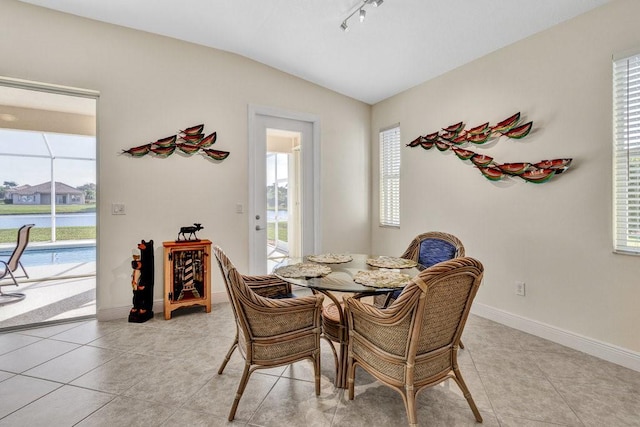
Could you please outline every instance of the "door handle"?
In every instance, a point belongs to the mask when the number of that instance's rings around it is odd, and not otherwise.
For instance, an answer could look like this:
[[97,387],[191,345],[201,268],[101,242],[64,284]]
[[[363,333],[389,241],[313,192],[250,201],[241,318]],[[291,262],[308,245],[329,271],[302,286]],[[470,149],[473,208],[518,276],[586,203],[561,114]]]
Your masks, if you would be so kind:
[[256,231],[264,230],[266,228],[262,227],[258,226],[260,225],[256,225],[256,228],[255,226]]

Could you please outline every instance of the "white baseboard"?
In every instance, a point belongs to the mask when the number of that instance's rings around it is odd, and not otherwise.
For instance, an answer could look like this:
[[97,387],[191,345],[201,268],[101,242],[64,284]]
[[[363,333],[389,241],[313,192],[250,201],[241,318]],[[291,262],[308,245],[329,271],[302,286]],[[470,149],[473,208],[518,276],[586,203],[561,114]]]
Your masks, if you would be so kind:
[[[117,320],[125,318],[126,319],[132,306],[128,304],[128,306],[115,307],[106,309],[98,309],[96,315],[98,321],[110,321]],[[154,300],[154,313],[156,309],[156,303]]]
[[212,304],[217,304],[226,302],[230,302],[227,294],[225,290],[221,292],[212,292]]
[[[129,312],[132,306],[128,305],[124,306],[98,310],[96,316],[98,321],[110,321],[128,318]],[[227,302],[228,298],[226,292],[216,292],[212,294],[212,304],[217,304]],[[164,311],[164,299],[155,299],[153,305],[153,309],[154,313],[160,313]]]
[[507,326],[548,340],[602,359],[625,367],[640,372],[640,353],[564,330],[547,324],[523,317],[479,303],[473,303],[471,313]]

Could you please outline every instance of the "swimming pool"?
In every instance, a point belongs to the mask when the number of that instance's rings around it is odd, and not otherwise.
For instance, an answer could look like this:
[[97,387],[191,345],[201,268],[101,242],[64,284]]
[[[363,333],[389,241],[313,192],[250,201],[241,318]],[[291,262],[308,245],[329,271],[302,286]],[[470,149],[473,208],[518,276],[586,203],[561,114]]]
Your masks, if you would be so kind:
[[[96,246],[88,246],[86,247],[75,247],[27,249],[23,254],[21,258],[21,262],[25,267],[30,266],[35,266],[57,264],[76,264],[96,261]],[[13,248],[9,250],[0,250],[0,259],[6,262],[13,252]]]

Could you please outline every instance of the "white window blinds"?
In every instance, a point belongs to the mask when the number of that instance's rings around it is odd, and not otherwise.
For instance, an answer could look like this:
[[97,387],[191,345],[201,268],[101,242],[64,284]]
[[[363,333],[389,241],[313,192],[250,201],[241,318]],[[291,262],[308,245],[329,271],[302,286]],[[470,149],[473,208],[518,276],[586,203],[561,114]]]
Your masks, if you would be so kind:
[[400,130],[399,123],[390,128],[380,131],[380,226],[400,227]]
[[640,254],[640,54],[613,59],[613,110],[614,158],[614,250],[618,252]]

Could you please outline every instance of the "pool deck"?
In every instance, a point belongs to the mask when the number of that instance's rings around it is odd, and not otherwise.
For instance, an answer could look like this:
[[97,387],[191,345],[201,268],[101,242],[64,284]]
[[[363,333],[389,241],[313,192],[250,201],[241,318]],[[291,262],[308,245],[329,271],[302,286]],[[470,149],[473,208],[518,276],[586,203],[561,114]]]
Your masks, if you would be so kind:
[[[30,278],[17,278],[19,286],[4,286],[4,292],[21,292],[27,296],[23,300],[13,303],[0,305],[0,329],[21,327],[30,324],[37,324],[48,322],[61,321],[78,317],[91,316],[96,314],[95,290],[96,286],[96,262],[87,262],[83,263],[42,265],[25,267]],[[12,282],[3,279],[0,283],[5,284]]]

